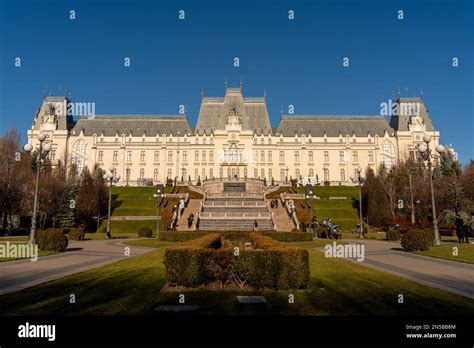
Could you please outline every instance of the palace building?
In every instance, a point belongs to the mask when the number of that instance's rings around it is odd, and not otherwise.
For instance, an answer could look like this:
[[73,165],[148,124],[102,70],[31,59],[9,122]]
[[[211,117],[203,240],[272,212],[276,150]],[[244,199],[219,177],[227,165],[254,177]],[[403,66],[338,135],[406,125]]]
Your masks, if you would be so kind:
[[439,136],[421,98],[399,98],[396,102],[398,112],[389,118],[378,115],[352,116],[330,115],[281,115],[279,123],[275,128],[271,125],[265,97],[252,98],[244,97],[240,88],[226,88],[224,97],[202,97],[197,123],[194,128],[188,121],[187,115],[106,115],[82,116],[75,120],[67,111],[71,101],[65,97],[46,96],[38,109],[28,136],[29,143],[35,145],[39,132],[45,132],[48,136],[47,141],[52,143],[50,158],[54,163],[59,160],[69,166],[74,163],[79,171],[86,167],[91,169],[97,164],[106,169],[114,165],[121,177],[120,185],[140,185],[162,183],[169,179],[195,182],[213,178],[255,178],[278,182],[293,178],[318,178],[320,182],[328,182],[332,185],[352,185],[350,177],[358,167],[378,169],[382,165],[390,167],[416,154],[416,147],[426,133],[432,136],[432,147],[438,144]]

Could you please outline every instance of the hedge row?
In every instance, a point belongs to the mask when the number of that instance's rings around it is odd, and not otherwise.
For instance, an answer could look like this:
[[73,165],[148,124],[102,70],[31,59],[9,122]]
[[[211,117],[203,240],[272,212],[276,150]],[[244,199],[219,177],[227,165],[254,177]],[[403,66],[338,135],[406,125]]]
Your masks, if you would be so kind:
[[[165,249],[164,262],[166,269],[166,276],[169,284],[193,287],[217,281],[224,285],[233,282],[241,286],[247,284],[257,289],[265,288],[280,289],[308,288],[310,272],[309,267],[309,255],[307,250],[290,247],[271,238],[257,233],[250,233],[249,238],[253,243],[253,249],[245,250],[240,250],[239,255],[235,257],[232,248],[221,249],[221,235],[214,233]],[[225,235],[227,239],[229,235]]]
[[40,250],[45,251],[63,252],[67,248],[68,244],[68,238],[62,229],[56,229],[50,228],[52,229],[40,230],[36,232],[36,242]]
[[[181,242],[199,238],[206,235],[213,232],[205,232],[201,231],[197,232],[186,232],[168,231],[164,231],[159,233],[159,239],[163,241],[176,242]],[[286,242],[297,242],[312,241],[312,234],[303,232],[258,232],[264,235],[272,238],[279,241]],[[223,237],[230,239],[235,239],[242,238],[242,236],[248,237],[251,232],[240,232],[219,232]]]

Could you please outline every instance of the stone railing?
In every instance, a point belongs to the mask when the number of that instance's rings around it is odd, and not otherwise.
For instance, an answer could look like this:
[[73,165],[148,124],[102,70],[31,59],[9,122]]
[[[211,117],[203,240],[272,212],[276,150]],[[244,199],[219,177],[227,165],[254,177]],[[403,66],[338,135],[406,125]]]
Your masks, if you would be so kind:
[[271,218],[270,214],[266,213],[254,212],[202,212],[199,214],[199,218],[210,219],[225,219],[229,218],[236,219],[271,219]]
[[206,199],[225,198],[248,198],[263,199],[263,195],[261,194],[251,194],[239,192],[232,192],[228,193],[214,193],[208,194],[206,195]]
[[204,201],[202,205],[204,208],[209,207],[227,207],[231,208],[246,207],[265,207],[267,206],[266,202],[262,201],[241,201],[240,203],[236,203],[231,201]]

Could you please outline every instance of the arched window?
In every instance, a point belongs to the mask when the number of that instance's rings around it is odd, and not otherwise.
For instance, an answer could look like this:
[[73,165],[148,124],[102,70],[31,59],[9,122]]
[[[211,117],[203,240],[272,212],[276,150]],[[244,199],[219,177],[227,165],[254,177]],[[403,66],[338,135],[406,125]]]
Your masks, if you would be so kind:
[[384,165],[388,169],[393,167],[396,164],[395,151],[394,145],[389,141],[385,140],[382,145],[381,157],[381,161]]
[[77,171],[80,173],[87,165],[87,157],[86,152],[87,146],[86,142],[82,139],[79,139],[74,143],[72,151],[72,163],[76,165]]

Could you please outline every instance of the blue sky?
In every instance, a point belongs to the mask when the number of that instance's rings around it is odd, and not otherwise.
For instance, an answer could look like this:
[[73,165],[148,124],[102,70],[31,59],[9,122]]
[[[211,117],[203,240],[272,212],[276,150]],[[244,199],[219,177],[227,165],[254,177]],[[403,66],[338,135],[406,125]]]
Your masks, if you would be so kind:
[[[379,114],[380,103],[389,100],[399,88],[402,96],[413,96],[423,89],[425,103],[445,144],[453,144],[464,164],[474,157],[473,46],[473,5],[471,0],[447,1],[382,0],[374,1],[233,1],[100,1],[80,0],[44,1],[0,0],[0,133],[14,126],[25,136],[44,94],[45,85],[55,94],[63,94],[67,84],[74,101],[95,102],[97,114],[177,114],[179,105],[184,103],[189,111],[190,122],[194,125],[199,109],[201,87],[207,96],[223,96],[226,76],[231,86],[243,79],[244,95],[261,96],[265,88],[272,126],[277,126],[281,106],[295,105],[295,114]],[[123,67],[123,57],[131,57],[131,68]],[[342,57],[350,58],[350,67],[342,68]],[[233,67],[233,57],[240,57],[240,68]],[[459,67],[452,68],[452,57],[459,57]],[[76,20],[69,20],[69,10],[76,10]],[[178,19],[178,10],[185,10],[185,21]],[[295,10],[295,20],[288,20],[288,10]],[[404,10],[404,20],[397,20],[397,10]],[[21,57],[21,68],[14,66],[14,57]]]

